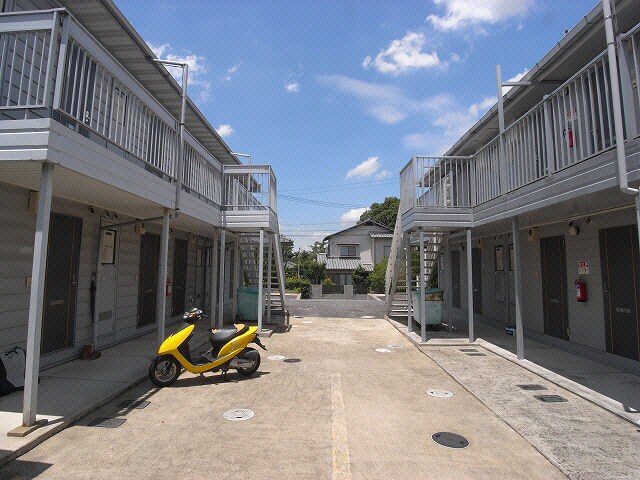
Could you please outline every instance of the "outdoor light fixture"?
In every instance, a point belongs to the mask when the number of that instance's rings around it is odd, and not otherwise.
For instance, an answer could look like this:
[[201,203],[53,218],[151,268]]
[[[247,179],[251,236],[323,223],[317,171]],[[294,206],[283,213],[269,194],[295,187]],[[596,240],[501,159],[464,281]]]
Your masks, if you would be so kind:
[[568,225],[569,227],[568,232],[570,236],[575,236],[579,234],[579,229],[575,224],[573,221],[570,221]]

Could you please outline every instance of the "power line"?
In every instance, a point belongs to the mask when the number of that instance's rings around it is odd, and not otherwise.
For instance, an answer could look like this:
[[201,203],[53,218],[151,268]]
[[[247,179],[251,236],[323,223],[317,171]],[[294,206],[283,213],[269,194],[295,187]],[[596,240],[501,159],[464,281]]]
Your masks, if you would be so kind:
[[331,202],[314,199],[303,198],[299,197],[284,195],[278,195],[279,198],[286,201],[290,201],[295,202],[312,205],[316,205],[329,207],[342,208],[366,208],[366,206],[362,205],[347,204],[343,203]]
[[[354,182],[349,185],[339,184],[327,185],[311,187],[308,187],[293,189],[282,190],[281,192],[288,192],[286,193],[322,189],[334,187],[344,187],[344,189],[359,188],[364,188],[367,186],[372,186],[392,184],[397,184],[398,179],[392,180],[383,179],[385,180]],[[355,185],[363,185],[363,187],[352,187]]]

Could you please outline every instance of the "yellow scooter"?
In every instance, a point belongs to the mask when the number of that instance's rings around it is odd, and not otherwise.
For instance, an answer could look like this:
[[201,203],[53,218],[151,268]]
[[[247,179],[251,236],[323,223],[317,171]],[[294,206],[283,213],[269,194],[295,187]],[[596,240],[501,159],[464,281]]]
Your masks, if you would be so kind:
[[260,356],[258,351],[248,346],[252,342],[266,350],[257,335],[257,327],[250,327],[240,324],[214,330],[209,334],[211,349],[198,358],[192,360],[189,345],[189,341],[193,335],[195,324],[204,317],[202,311],[196,308],[192,308],[183,314],[183,320],[189,325],[166,339],[158,349],[157,356],[149,368],[149,377],[154,384],[160,387],[165,387],[174,383],[180,374],[182,366],[188,371],[195,374],[222,371],[226,380],[226,374],[229,369],[235,369],[240,374],[247,377],[252,375],[258,370],[260,363]]

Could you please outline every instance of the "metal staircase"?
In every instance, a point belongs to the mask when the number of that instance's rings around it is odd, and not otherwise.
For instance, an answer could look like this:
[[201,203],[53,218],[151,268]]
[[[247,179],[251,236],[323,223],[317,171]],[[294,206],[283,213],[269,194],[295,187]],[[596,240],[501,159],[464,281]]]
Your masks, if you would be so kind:
[[[263,278],[262,285],[264,294],[267,301],[267,312],[266,321],[269,322],[272,314],[281,315],[286,314],[284,296],[284,269],[279,232],[270,235],[265,233],[264,243],[263,272]],[[259,288],[259,252],[260,238],[259,233],[237,233],[238,239],[238,250],[240,263],[239,274],[239,285],[248,287]],[[270,241],[271,243],[271,255],[268,254]]]
[[[401,220],[399,213],[396,223],[390,256],[388,261],[385,285],[387,315],[393,319],[407,321],[407,281],[411,282],[410,289],[416,289],[420,287],[420,246],[418,234],[411,234],[410,253],[413,273],[407,276],[407,259],[406,236],[402,234],[400,226]],[[432,280],[437,273],[438,261],[443,237],[441,233],[435,232],[424,232],[424,251],[422,259],[424,263],[425,285],[429,288]]]

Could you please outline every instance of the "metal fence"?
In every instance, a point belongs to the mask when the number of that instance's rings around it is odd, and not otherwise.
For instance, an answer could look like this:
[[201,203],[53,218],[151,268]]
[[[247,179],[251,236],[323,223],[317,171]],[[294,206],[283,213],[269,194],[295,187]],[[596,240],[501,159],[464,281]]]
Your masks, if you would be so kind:
[[269,165],[235,165],[224,167],[224,205],[227,210],[243,211],[266,210],[271,209],[274,213],[277,209],[276,202],[277,195],[276,186],[276,179],[274,173]]
[[354,283],[353,288],[353,293],[356,294],[368,294],[370,290],[368,285],[355,285]]

